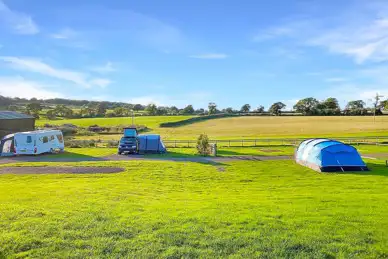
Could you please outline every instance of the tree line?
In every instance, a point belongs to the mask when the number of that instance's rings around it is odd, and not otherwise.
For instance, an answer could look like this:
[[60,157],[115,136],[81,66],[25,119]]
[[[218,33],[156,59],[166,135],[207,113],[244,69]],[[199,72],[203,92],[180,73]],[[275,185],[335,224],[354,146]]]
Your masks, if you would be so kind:
[[[32,115],[39,119],[42,114],[49,119],[54,119],[58,117],[69,118],[117,117],[125,117],[130,116],[134,113],[138,115],[163,116],[164,115],[209,115],[222,113],[231,114],[260,114],[281,115],[287,106],[282,102],[274,102],[266,112],[264,106],[260,105],[256,108],[252,108],[251,104],[245,104],[238,110],[231,107],[219,110],[216,103],[212,102],[209,103],[207,109],[194,109],[193,105],[188,105],[184,108],[180,109],[175,106],[158,106],[154,104],[145,105],[114,102],[81,101],[77,100],[58,99],[40,100],[34,98],[30,99],[11,98],[0,96],[0,106],[6,107],[10,110],[21,111]],[[343,115],[367,115],[369,114],[382,115],[382,110],[388,110],[388,100],[380,100],[380,96],[376,95],[372,108],[367,108],[365,102],[361,100],[357,100],[349,101],[344,109],[341,109],[337,99],[332,97],[320,101],[312,97],[305,98],[298,101],[292,108],[294,113],[304,115],[324,116]],[[72,106],[78,109],[69,108]]]

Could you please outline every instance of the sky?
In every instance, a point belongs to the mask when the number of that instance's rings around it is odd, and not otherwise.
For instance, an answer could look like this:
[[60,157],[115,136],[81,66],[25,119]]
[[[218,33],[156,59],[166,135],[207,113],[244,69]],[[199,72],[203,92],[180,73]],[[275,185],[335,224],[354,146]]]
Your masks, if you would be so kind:
[[388,1],[358,0],[327,1],[323,0],[173,0],[169,1],[147,0],[140,1],[110,0],[0,0],[0,95],[25,98],[64,98],[115,101],[183,107],[191,103],[196,108],[207,107],[208,102],[215,102],[219,108],[233,107],[238,108],[247,103],[254,108],[262,105],[267,108],[274,102],[283,101],[289,109],[301,98],[314,97],[320,100],[330,97],[337,97],[342,107],[350,100],[362,99],[369,105],[376,92],[388,98]]

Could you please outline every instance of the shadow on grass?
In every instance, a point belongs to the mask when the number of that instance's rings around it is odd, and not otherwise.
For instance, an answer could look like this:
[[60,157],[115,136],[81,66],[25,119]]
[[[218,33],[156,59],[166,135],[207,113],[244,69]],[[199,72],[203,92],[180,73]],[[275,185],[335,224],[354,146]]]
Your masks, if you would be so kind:
[[336,172],[339,174],[345,174],[362,175],[366,175],[387,176],[388,178],[388,168],[385,164],[379,163],[374,163],[368,162],[367,165],[369,171],[365,171],[347,172]]

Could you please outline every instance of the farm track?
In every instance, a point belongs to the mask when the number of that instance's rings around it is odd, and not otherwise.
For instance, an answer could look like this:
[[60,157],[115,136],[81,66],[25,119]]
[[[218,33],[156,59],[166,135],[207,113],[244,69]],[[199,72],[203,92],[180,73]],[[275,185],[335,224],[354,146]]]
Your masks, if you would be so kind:
[[56,157],[53,155],[49,155],[45,156],[36,156],[38,157],[31,156],[0,158],[0,164],[7,164],[25,162],[77,162],[100,161],[137,161],[141,160],[146,161],[167,161],[184,162],[213,163],[236,161],[255,161],[278,160],[288,160],[292,159],[292,156],[239,156],[217,157],[154,157],[150,157],[139,155],[133,155],[129,156],[121,155],[113,155],[102,157]]

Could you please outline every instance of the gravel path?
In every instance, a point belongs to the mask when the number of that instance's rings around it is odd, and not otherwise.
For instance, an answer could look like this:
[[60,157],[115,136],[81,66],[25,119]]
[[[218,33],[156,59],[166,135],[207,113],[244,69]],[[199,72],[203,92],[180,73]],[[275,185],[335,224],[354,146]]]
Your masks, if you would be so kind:
[[106,173],[117,173],[125,171],[123,168],[111,167],[57,167],[49,166],[47,167],[0,167],[0,174],[64,174],[68,173],[73,174],[85,174]]

